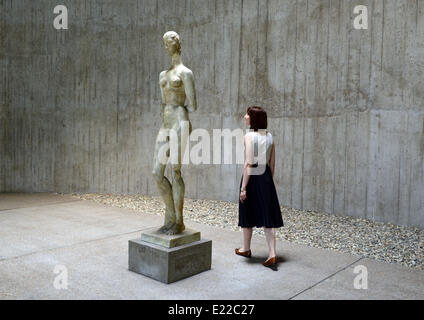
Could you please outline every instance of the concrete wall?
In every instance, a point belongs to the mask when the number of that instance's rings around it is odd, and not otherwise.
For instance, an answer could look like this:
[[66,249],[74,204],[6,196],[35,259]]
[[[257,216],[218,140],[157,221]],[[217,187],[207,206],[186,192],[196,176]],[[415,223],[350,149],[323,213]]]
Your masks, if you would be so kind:
[[[160,38],[166,30],[176,30],[183,40],[183,62],[195,73],[199,110],[190,117],[194,128],[245,128],[242,117],[249,104],[260,104],[268,111],[269,127],[277,143],[276,183],[281,204],[285,206],[367,218],[404,225],[424,226],[424,0],[297,0],[231,0],[225,0],[65,1],[0,0],[0,90],[2,153],[0,191],[37,191],[159,194],[151,176],[154,141],[160,122],[158,75],[171,64]],[[236,165],[183,167],[187,197],[237,201],[242,168]],[[67,5],[69,12],[69,31],[58,31],[53,28],[53,7],[58,4]],[[353,28],[353,7],[361,3],[369,8],[369,29],[358,31]]]

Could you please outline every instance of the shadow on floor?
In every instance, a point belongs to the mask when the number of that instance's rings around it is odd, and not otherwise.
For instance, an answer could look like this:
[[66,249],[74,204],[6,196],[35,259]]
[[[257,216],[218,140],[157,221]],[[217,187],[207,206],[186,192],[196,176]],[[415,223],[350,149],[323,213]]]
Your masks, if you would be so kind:
[[[250,264],[261,264],[261,265],[265,262],[268,257],[267,256],[259,257],[252,257],[245,260],[247,260],[246,262]],[[289,261],[285,258],[283,257],[277,257],[277,264],[274,265],[266,268],[273,270],[274,271],[278,271],[278,266],[281,262],[282,263]]]

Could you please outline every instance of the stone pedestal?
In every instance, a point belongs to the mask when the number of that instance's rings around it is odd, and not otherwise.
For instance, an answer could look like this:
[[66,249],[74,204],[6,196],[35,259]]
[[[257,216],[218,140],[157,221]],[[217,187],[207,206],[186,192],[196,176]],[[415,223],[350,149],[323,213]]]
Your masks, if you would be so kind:
[[129,240],[129,270],[149,277],[164,283],[171,283],[211,269],[212,245],[212,240],[201,240],[200,233],[193,230],[187,229],[181,234],[170,236],[162,233],[157,230],[160,228],[153,228],[143,232],[140,239]]

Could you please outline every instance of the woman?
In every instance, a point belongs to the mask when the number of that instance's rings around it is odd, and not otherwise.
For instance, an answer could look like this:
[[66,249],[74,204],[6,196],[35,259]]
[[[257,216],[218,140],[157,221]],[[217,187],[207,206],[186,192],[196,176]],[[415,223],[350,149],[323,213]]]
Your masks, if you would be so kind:
[[[273,142],[271,133],[267,131],[267,114],[261,107],[253,106],[247,109],[247,113],[244,117],[246,124],[252,129],[244,136],[245,154],[245,160],[242,179],[240,185],[239,216],[239,226],[243,228],[244,244],[243,248],[237,248],[234,253],[246,257],[251,257],[250,245],[253,231],[253,227],[264,227],[269,253],[268,259],[262,264],[267,267],[277,264],[275,232],[274,228],[278,228],[284,226],[277,195],[273,179],[275,164],[275,146]],[[255,150],[258,150],[258,157],[265,159],[266,164],[262,171],[258,169],[260,165],[259,162],[254,160]]]
[[[184,122],[189,124],[189,134],[193,130],[189,118],[189,112],[193,112],[197,110],[197,106],[194,79],[192,71],[183,65],[181,58],[181,44],[179,35],[173,31],[169,31],[163,35],[163,41],[166,49],[171,58],[171,68],[160,73],[159,80],[161,95],[162,126],[159,131],[156,141],[154,155],[153,175],[158,186],[161,195],[165,203],[166,208],[164,225],[159,230],[164,233],[171,235],[179,234],[185,230],[183,219],[183,205],[185,189],[185,185],[181,175],[181,156],[184,152],[186,145],[185,137],[182,133]],[[178,160],[171,164],[172,168],[172,183],[164,176],[164,172],[169,156],[169,152],[165,155],[159,155],[159,151],[163,149],[163,145],[168,143],[169,137],[166,136],[171,129],[177,134],[178,148]],[[188,105],[184,105],[187,99]],[[167,159],[161,159],[162,156]]]

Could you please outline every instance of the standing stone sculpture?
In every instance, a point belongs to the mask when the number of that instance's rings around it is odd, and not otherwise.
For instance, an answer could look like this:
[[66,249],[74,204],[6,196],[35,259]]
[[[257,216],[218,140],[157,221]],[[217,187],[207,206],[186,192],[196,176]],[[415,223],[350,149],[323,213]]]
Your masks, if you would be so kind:
[[[189,125],[189,135],[193,129],[189,120],[189,112],[193,112],[197,110],[196,96],[194,79],[192,71],[183,65],[181,61],[181,43],[179,35],[173,31],[169,31],[164,34],[163,39],[164,44],[167,51],[171,57],[171,68],[160,73],[159,81],[161,96],[161,102],[162,124],[156,139],[154,155],[154,167],[152,172],[166,207],[165,218],[164,225],[158,230],[168,235],[174,235],[182,233],[185,229],[183,218],[183,205],[184,201],[185,185],[181,175],[181,161],[187,141],[188,135],[186,137],[182,134],[184,122]],[[178,138],[176,142],[178,143],[178,161],[170,163],[172,170],[172,184],[164,175],[167,162],[161,161],[159,152],[165,143],[173,143],[172,139],[169,140],[169,131],[173,129]],[[163,135],[168,136],[167,141],[163,139]],[[169,152],[167,154],[167,161],[169,158]]]
[[[212,253],[212,240],[202,239],[200,232],[185,227],[183,220],[183,207],[185,187],[181,174],[182,160],[192,128],[189,118],[189,113],[197,110],[196,96],[193,73],[181,63],[181,43],[178,34],[173,31],[168,31],[163,37],[165,47],[172,59],[171,67],[167,70],[160,73],[159,82],[162,102],[161,106],[162,118],[162,124],[156,139],[153,174],[166,207],[164,226],[159,228],[155,227],[144,230],[141,234],[141,238],[129,240],[128,270],[132,271],[165,283],[171,283],[211,269]],[[165,169],[169,162],[171,167],[172,177],[172,184],[164,175]]]

